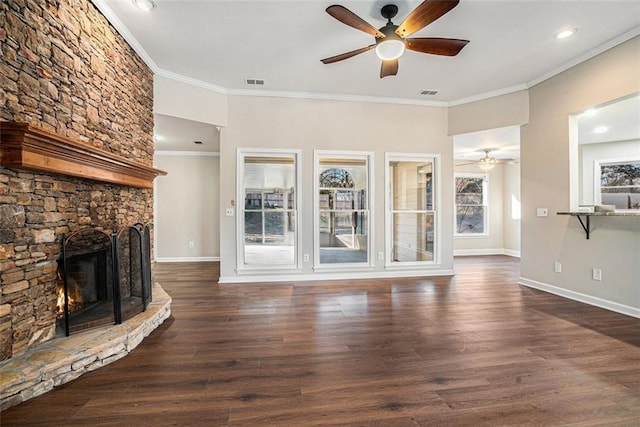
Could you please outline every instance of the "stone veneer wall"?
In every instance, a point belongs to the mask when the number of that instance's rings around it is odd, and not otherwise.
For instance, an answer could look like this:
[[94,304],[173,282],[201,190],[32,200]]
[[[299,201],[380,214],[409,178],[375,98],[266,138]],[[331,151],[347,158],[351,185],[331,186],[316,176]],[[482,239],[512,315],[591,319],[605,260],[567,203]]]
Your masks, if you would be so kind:
[[[153,163],[153,76],[150,70],[89,0],[2,0],[0,4],[0,120],[27,122],[130,158],[148,166]],[[137,222],[151,223],[153,213],[153,192],[149,189],[138,189],[55,175],[30,172],[0,167],[0,361],[23,353],[36,344],[50,339],[55,334],[56,276],[62,234],[91,226],[112,230],[125,224]]]

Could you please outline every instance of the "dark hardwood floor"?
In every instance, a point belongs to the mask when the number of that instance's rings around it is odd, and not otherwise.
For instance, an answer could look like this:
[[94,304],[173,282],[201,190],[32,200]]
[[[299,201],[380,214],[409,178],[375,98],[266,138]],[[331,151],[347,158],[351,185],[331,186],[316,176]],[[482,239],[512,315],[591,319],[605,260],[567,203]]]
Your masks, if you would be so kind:
[[507,257],[457,258],[454,278],[414,278],[266,284],[217,285],[218,264],[157,264],[154,277],[173,298],[172,315],[129,356],[0,414],[1,426],[242,426],[476,426],[480,425],[587,426],[640,426],[640,320],[599,309],[517,285],[519,260]]

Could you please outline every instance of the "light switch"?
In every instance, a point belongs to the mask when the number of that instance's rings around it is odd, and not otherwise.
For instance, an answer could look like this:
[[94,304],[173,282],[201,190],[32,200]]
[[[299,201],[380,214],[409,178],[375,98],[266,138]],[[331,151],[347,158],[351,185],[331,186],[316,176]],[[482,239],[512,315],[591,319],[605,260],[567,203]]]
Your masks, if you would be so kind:
[[537,217],[548,217],[548,209],[546,208],[537,208]]

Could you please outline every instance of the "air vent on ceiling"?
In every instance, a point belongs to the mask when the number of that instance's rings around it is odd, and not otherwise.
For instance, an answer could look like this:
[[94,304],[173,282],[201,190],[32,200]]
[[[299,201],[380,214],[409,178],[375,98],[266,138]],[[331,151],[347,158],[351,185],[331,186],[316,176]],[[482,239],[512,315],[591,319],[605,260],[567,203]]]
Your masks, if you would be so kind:
[[432,96],[437,94],[439,92],[436,90],[421,90],[419,94],[421,95]]
[[194,144],[200,145],[204,143],[201,141],[194,141]]
[[247,85],[264,85],[265,83],[264,79],[254,79],[247,78],[245,81]]

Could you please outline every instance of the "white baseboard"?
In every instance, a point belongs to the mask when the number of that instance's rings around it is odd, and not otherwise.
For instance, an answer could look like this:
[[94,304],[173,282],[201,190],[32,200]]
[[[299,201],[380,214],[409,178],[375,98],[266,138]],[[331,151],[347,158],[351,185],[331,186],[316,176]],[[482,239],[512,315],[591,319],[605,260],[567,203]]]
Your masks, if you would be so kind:
[[520,257],[520,251],[516,251],[507,249],[499,248],[494,249],[458,249],[454,250],[454,256],[472,256],[495,255],[505,255],[515,257]]
[[516,250],[504,249],[504,255],[520,258],[521,256],[521,252],[518,250],[517,252]]
[[211,262],[220,261],[220,257],[155,257],[154,261],[158,263],[168,263],[189,262]]
[[622,314],[637,318],[640,318],[640,308],[633,307],[577,292],[540,282],[526,278],[520,277],[518,283],[525,286],[547,292],[573,300],[612,311]]
[[302,274],[274,274],[270,272],[263,272],[259,275],[223,276],[219,277],[219,283],[223,284],[240,283],[286,282],[316,281],[321,280],[342,280],[380,278],[409,277],[422,277],[451,276],[455,275],[454,270],[446,269],[435,269],[433,270],[380,271],[372,272],[345,272]]

